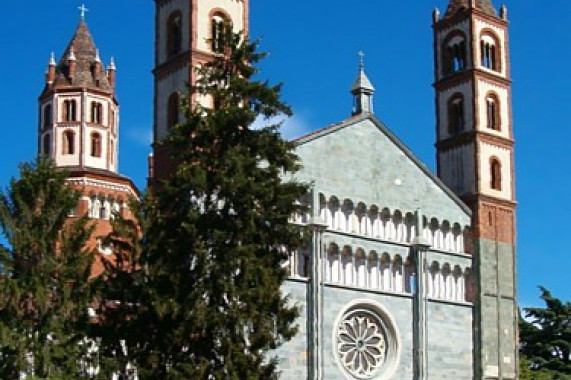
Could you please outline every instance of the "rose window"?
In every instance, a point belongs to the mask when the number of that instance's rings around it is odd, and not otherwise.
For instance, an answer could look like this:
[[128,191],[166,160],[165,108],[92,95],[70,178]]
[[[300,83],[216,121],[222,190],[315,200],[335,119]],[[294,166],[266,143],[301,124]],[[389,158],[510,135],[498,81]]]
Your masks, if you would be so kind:
[[365,304],[356,302],[340,314],[334,336],[335,348],[338,363],[350,377],[361,380],[385,379],[390,377],[398,364],[399,350],[398,337],[392,320],[382,309],[373,303]]
[[339,327],[338,338],[338,350],[343,366],[352,374],[360,378],[368,378],[381,366],[385,357],[386,346],[386,342],[380,326],[378,322],[369,316],[360,313],[353,315],[343,321]]

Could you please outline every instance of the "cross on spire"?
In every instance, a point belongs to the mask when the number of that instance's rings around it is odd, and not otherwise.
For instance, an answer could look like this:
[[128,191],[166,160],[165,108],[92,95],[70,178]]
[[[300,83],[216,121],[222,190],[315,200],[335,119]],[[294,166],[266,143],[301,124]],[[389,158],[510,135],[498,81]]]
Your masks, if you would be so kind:
[[359,55],[360,60],[359,65],[360,69],[364,69],[364,59],[365,53],[363,51],[359,51],[358,55]]
[[85,18],[85,14],[90,10],[83,4],[77,9],[79,9],[81,13],[80,14],[81,19],[84,20]]

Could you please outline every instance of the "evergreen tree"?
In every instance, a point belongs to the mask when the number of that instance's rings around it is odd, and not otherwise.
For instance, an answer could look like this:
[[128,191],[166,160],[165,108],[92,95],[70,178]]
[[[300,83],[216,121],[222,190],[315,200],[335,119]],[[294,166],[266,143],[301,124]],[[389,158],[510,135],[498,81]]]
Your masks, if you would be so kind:
[[532,362],[523,355],[520,359],[520,366],[519,380],[552,380],[557,378],[553,372],[548,370],[542,369],[533,369]]
[[547,289],[540,287],[542,293],[541,297],[545,303],[546,308],[525,308],[525,319],[520,319],[520,350],[522,357],[522,364],[524,368],[523,375],[529,370],[530,379],[541,379],[546,377],[550,379],[571,379],[571,303],[562,301],[552,296]]
[[66,174],[57,170],[47,158],[39,158],[33,163],[26,163],[20,166],[20,179],[11,181],[9,188],[0,194],[0,228],[9,246],[0,246],[0,379],[20,379],[24,373],[37,379],[76,379],[81,376],[81,364],[88,365],[85,355],[85,339],[89,325],[88,308],[92,297],[89,279],[92,255],[84,249],[92,229],[87,226],[87,221],[84,217],[67,224],[68,215],[77,205],[80,195],[65,183]]
[[[121,237],[120,233],[111,238],[124,245],[125,256],[130,258],[130,270],[111,270],[109,286],[121,300],[113,310],[106,310],[104,319],[112,331],[103,339],[105,355],[117,355],[118,340],[126,342],[126,360],[136,365],[140,379],[277,379],[276,360],[269,352],[294,336],[298,309],[282,294],[281,286],[288,274],[283,266],[287,251],[295,249],[302,243],[302,230],[289,223],[289,218],[301,209],[297,202],[309,189],[292,179],[299,166],[293,143],[285,141],[279,133],[279,123],[257,129],[251,128],[256,119],[291,114],[290,108],[280,101],[280,87],[255,80],[255,66],[266,54],[256,52],[257,45],[230,31],[227,25],[220,39],[222,53],[198,69],[199,80],[190,88],[190,95],[213,101],[211,108],[198,104],[185,108],[186,121],[174,127],[165,142],[175,153],[176,170],[168,180],[156,186],[153,195],[147,198],[142,207],[142,239]],[[129,291],[120,293],[126,283]]]

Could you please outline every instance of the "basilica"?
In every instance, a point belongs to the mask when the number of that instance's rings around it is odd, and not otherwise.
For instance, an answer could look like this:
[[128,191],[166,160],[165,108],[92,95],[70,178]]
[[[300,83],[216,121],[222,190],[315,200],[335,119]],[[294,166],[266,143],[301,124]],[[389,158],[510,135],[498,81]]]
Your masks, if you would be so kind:
[[[517,337],[514,157],[507,8],[496,8],[491,0],[450,0],[446,10],[433,12],[437,174],[426,167],[373,112],[374,85],[369,81],[362,61],[350,93],[354,102],[348,118],[296,139],[296,150],[303,167],[297,179],[314,184],[307,198],[309,213],[293,216],[291,222],[309,226],[314,236],[309,246],[291,254],[286,266],[291,274],[283,289],[302,309],[298,334],[274,353],[279,357],[282,380],[407,379],[459,380],[480,379],[517,379]],[[46,72],[46,84],[39,99],[38,149],[70,172],[69,183],[84,193],[76,214],[87,213],[97,223],[99,236],[109,231],[111,212],[130,213],[125,201],[139,193],[130,179],[118,173],[117,157],[119,112],[115,89],[115,66],[112,60],[104,65],[83,18],[59,62],[52,56]],[[249,32],[249,0],[155,0],[154,141],[158,143],[183,116],[178,109],[187,84],[196,81],[194,68],[212,59],[218,52],[214,36],[224,22],[230,22],[237,31]],[[151,180],[167,177],[173,165],[168,148],[155,143],[149,162]],[[93,239],[102,257],[113,255],[109,248]],[[194,95],[190,101],[208,106],[208,99]]]

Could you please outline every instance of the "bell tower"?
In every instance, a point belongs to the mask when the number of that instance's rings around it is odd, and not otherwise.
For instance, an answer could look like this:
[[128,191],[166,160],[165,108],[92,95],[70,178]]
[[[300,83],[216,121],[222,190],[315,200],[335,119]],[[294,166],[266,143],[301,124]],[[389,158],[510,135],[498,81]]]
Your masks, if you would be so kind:
[[110,247],[102,247],[100,237],[105,236],[112,230],[111,221],[114,213],[119,213],[127,218],[132,216],[127,205],[130,198],[139,198],[138,190],[130,179],[118,173],[119,117],[119,107],[116,95],[116,67],[112,57],[105,68],[85,20],[86,7],[82,6],[80,20],[70,41],[57,64],[53,52],[50,58],[45,76],[45,85],[39,99],[38,153],[50,157],[57,167],[64,169],[68,174],[67,183],[83,194],[76,209],[70,214],[70,220],[87,214],[95,228],[89,242],[90,248],[99,248],[91,274],[98,275],[103,271],[103,260],[113,260],[113,253]]
[[235,31],[248,35],[249,0],[155,0],[155,67],[153,71],[154,77],[154,100],[153,155],[149,161],[150,177],[159,179],[166,177],[172,168],[172,161],[168,147],[158,144],[168,133],[169,128],[181,121],[183,116],[179,109],[182,101],[187,100],[192,104],[198,103],[209,106],[209,99],[200,99],[196,96],[190,99],[183,99],[188,93],[187,85],[195,82],[196,78],[195,68],[208,61],[219,53],[218,35],[226,23],[230,23]]
[[473,234],[474,286],[474,363],[475,379],[516,379],[517,372],[516,248],[514,170],[514,147],[511,102],[511,86],[508,37],[507,7],[503,6],[498,14],[490,0],[451,0],[443,17],[436,9],[433,15],[435,62],[437,161],[438,176],[473,210],[472,230]]

